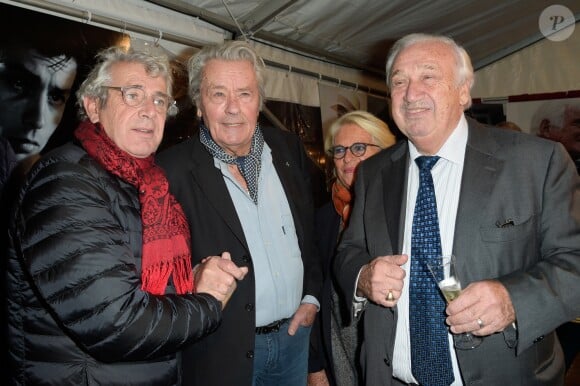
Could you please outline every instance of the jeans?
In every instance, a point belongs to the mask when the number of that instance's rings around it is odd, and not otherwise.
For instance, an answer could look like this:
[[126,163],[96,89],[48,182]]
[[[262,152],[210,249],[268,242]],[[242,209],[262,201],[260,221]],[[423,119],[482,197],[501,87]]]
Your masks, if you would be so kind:
[[288,332],[289,320],[281,326],[280,331],[255,336],[253,386],[301,386],[306,385],[308,364],[309,339],[311,327],[300,327],[294,336],[290,336]]

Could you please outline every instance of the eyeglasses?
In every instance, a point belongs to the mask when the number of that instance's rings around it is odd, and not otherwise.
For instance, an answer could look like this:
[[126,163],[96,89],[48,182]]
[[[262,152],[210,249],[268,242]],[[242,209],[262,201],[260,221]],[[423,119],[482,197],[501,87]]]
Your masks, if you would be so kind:
[[329,149],[329,153],[333,158],[338,160],[342,159],[346,156],[347,148],[354,156],[359,157],[363,156],[366,152],[368,146],[381,147],[375,144],[365,143],[353,143],[351,146],[347,147],[339,145],[333,147]]
[[[102,86],[105,88],[115,90],[121,92],[124,103],[131,107],[137,107],[142,105],[145,101],[147,96],[145,91],[142,86],[138,85],[122,86]],[[177,112],[177,107],[173,98],[166,94],[162,93],[155,93],[152,97],[153,103],[157,111],[164,114],[173,115]]]

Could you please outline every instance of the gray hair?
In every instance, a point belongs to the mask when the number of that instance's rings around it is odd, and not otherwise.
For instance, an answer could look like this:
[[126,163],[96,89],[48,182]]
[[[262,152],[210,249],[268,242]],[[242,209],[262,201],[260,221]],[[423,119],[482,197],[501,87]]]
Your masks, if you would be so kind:
[[[428,42],[431,43],[441,43],[449,46],[454,52],[457,66],[456,71],[456,76],[457,86],[467,83],[470,91],[474,83],[474,72],[470,57],[464,48],[458,44],[450,37],[439,35],[434,35],[419,33],[415,33],[404,36],[395,43],[390,50],[386,64],[387,86],[391,88],[392,67],[396,58],[404,49],[416,44]],[[468,103],[463,109],[467,109],[471,107],[472,101],[470,97]]]
[[[172,75],[169,61],[166,56],[156,56],[150,53],[142,51],[138,51],[117,46],[112,46],[101,51],[96,55],[97,63],[90,72],[85,80],[84,80],[76,94],[79,107],[79,118],[84,119],[88,117],[83,105],[83,98],[87,97],[99,100],[100,107],[106,106],[108,91],[104,86],[109,86],[111,81],[111,69],[114,64],[121,63],[135,63],[142,64],[147,74],[152,77],[161,77],[165,79],[167,86],[167,94],[172,96]],[[168,108],[167,116],[172,116],[178,113],[177,106],[173,105]]]
[[396,142],[396,139],[386,123],[372,114],[368,112],[360,110],[355,110],[343,115],[333,122],[325,135],[324,146],[325,151],[329,152],[334,145],[334,139],[340,128],[347,124],[353,124],[358,126],[372,136],[374,144],[379,146],[382,149],[386,148],[392,145]]
[[190,58],[188,63],[189,83],[189,96],[195,105],[201,106],[201,85],[205,76],[204,71],[205,67],[209,61],[213,60],[232,61],[249,61],[252,65],[257,79],[260,101],[260,109],[261,111],[265,97],[264,79],[263,75],[265,68],[264,62],[250,45],[242,41],[229,41],[219,45],[205,47],[196,54]]

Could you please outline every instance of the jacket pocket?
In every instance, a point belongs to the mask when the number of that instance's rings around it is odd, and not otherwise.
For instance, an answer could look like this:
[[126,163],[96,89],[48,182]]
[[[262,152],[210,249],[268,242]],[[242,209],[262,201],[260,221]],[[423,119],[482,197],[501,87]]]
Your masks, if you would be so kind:
[[[516,217],[512,217],[508,226],[496,226],[480,229],[480,235],[482,242],[481,256],[479,261],[481,270],[478,276],[471,277],[471,280],[478,280],[498,277],[507,273],[523,269],[532,265],[540,258],[536,230],[537,217],[534,214],[522,220]],[[499,224],[505,224],[504,221]]]
[[524,239],[534,234],[536,215],[534,214],[527,218],[521,219],[522,218],[512,217],[508,220],[498,220],[497,224],[493,227],[481,228],[481,236],[483,241],[488,242],[494,242],[498,243],[515,241]]

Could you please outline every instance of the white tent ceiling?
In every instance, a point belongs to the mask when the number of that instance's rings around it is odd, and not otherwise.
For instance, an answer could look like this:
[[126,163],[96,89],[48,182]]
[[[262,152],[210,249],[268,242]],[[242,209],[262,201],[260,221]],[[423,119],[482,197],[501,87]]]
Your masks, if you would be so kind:
[[[577,64],[580,56],[580,23],[576,23],[575,33],[564,42],[553,42],[543,37],[538,24],[539,15],[553,2],[544,0],[368,0],[0,0],[4,3],[27,7],[103,27],[123,31],[130,35],[133,42],[153,40],[176,57],[186,58],[203,45],[219,43],[227,39],[245,38],[251,41],[268,65],[267,93],[269,98],[315,106],[319,104],[317,89],[320,81],[377,95],[386,95],[384,68],[385,57],[392,43],[403,35],[414,32],[447,34],[465,46],[472,57],[476,71],[476,83],[472,95],[477,98],[500,99],[510,95],[551,93],[580,89],[580,68]],[[580,21],[580,0],[555,0],[571,11],[575,22]]]
[[[297,51],[339,64],[359,69],[383,77],[385,57],[391,44],[403,35],[414,32],[424,32],[450,35],[466,48],[471,56],[476,70],[494,62],[543,38],[538,22],[541,12],[554,2],[543,0],[414,0],[189,0],[147,0],[150,2],[188,15],[197,17],[231,32],[234,38],[243,35],[247,38]],[[558,0],[557,4],[567,7],[573,14],[576,21],[580,20],[580,0]]]

